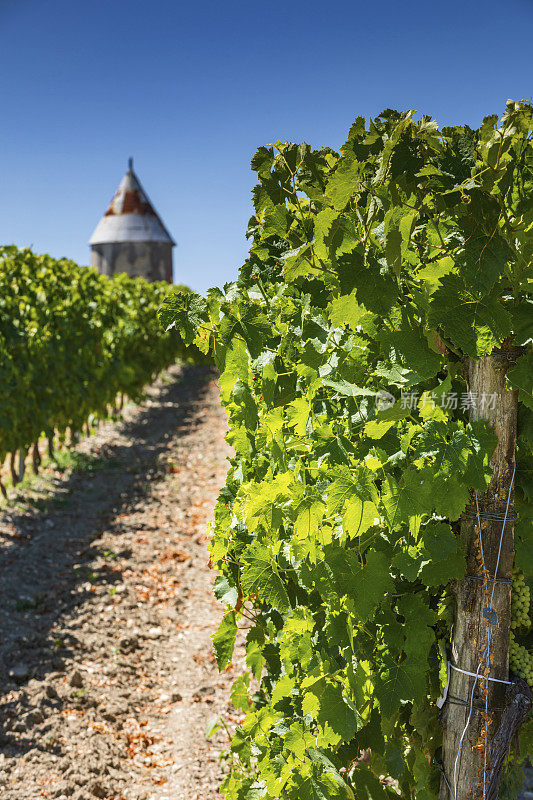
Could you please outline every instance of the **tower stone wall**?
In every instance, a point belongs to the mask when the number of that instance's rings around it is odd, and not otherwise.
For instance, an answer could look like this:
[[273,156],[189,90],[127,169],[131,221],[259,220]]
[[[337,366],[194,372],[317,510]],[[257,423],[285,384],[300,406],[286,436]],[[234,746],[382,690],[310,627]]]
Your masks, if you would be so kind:
[[163,281],[172,282],[172,244],[165,242],[110,242],[92,245],[92,265],[98,269],[102,274],[110,276],[115,273],[125,273],[134,277],[143,277],[150,281]]

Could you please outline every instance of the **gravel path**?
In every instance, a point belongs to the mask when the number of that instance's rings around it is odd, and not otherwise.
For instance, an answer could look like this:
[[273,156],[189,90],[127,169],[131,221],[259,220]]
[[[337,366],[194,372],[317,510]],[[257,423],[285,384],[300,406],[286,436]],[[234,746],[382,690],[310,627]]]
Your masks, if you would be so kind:
[[[226,472],[229,449],[224,440],[225,419],[219,403],[214,373],[205,368],[175,367],[151,388],[144,403],[126,408],[121,422],[107,424],[76,448],[83,469],[60,472],[49,467],[24,496],[16,498],[0,515],[0,796],[5,800],[33,800],[38,798],[132,800],[212,800],[222,775],[217,756],[227,743],[220,732],[209,742],[205,736],[206,723],[220,713],[231,724],[236,721],[228,704],[233,671],[219,675],[213,658],[210,637],[222,613],[210,593],[213,576],[208,567],[205,528]],[[242,648],[235,659],[236,671],[242,662]]]

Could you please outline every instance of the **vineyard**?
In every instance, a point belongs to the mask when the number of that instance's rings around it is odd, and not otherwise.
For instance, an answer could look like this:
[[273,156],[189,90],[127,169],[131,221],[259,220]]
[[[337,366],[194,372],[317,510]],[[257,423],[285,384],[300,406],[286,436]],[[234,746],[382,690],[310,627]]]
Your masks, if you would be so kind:
[[[74,440],[87,422],[106,418],[121,394],[137,400],[143,388],[164,368],[185,352],[178,339],[162,332],[157,320],[157,310],[169,290],[168,283],[153,284],[122,274],[107,278],[90,268],[80,267],[66,259],[56,259],[12,246],[0,249],[0,372],[2,389],[0,412],[0,462],[10,453],[11,478],[16,484],[24,472],[25,458],[29,448],[33,446],[33,465],[37,470],[40,459],[38,440],[43,435],[47,437],[50,454],[53,450],[55,435],[63,440],[67,432]],[[17,451],[20,455],[18,465],[15,460]]]
[[533,723],[529,714],[533,681],[533,640],[528,606],[533,578],[533,312],[532,107],[510,101],[502,118],[487,116],[478,130],[460,126],[439,130],[432,118],[387,110],[368,124],[357,118],[341,151],[280,142],[260,148],[251,163],[259,178],[254,191],[255,214],[249,222],[250,254],[236,282],[202,296],[173,294],[165,300],[160,316],[165,328],[177,327],[184,341],[215,357],[235,455],[217,506],[210,556],[219,575],[214,590],[227,609],[213,640],[220,670],[230,665],[238,627],[246,629],[247,672],[233,684],[232,701],[243,715],[227,754],[223,791],[230,800],[331,800],[335,798],[482,798],[515,797],[521,783],[523,758],[533,752]]

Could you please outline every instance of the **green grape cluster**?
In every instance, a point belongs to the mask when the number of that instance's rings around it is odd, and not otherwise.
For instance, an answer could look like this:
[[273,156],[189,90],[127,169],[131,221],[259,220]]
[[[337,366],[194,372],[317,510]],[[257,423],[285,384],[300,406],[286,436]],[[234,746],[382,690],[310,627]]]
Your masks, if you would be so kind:
[[[525,581],[525,576],[516,566],[513,570],[511,597],[511,629],[524,628],[529,629],[531,625],[531,620],[529,616],[530,600],[530,590]],[[516,641],[514,633],[511,633],[509,654],[510,668],[527,682],[533,688],[533,653]]]
[[533,688],[533,652],[529,651],[525,646],[518,644],[513,633],[511,633],[509,656],[510,665],[513,671],[520,677],[527,681],[528,685]]
[[518,569],[514,567],[513,571],[511,601],[511,628],[514,629],[521,627],[527,628],[531,627],[531,618],[529,617],[530,599],[530,591],[529,587],[525,582],[524,574]]

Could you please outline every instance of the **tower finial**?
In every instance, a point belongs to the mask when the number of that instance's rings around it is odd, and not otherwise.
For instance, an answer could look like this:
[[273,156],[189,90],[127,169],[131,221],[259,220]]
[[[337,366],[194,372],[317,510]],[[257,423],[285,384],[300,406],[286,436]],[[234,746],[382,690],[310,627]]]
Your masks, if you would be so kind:
[[130,157],[128,160],[128,167],[129,171],[133,171],[133,157]]

